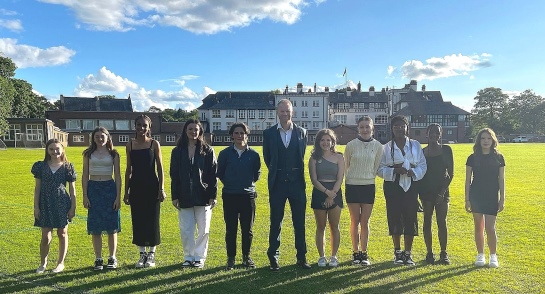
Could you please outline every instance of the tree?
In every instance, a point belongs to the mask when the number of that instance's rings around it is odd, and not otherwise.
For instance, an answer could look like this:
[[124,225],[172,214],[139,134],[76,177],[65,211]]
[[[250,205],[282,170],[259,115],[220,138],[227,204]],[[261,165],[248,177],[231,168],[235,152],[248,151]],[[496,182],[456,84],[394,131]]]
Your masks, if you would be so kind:
[[11,106],[13,103],[15,92],[15,90],[10,80],[15,74],[16,66],[11,59],[6,57],[0,56],[0,134],[6,133],[8,129],[7,119],[11,112]]
[[545,101],[543,97],[537,95],[531,90],[526,90],[518,95],[513,96],[509,101],[508,106],[508,114],[510,122],[512,122],[515,132],[520,133],[534,133],[538,124],[543,121],[543,117],[536,114],[534,109]]
[[161,112],[163,111],[159,108],[155,106],[151,106],[148,111],[149,112]]
[[500,88],[489,87],[478,91],[476,97],[474,97],[475,102],[474,107],[472,110],[472,123],[476,131],[482,128],[487,127],[494,129],[496,133],[500,134],[510,132],[512,128],[508,122],[508,118],[506,116],[506,109],[508,105],[508,95],[503,93]]

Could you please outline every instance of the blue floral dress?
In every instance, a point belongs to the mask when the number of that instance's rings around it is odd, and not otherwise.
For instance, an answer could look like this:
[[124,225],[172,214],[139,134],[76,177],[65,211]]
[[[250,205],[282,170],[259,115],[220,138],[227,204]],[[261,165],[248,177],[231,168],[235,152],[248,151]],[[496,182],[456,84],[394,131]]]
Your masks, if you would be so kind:
[[64,228],[68,223],[67,215],[71,207],[71,202],[69,193],[67,190],[66,182],[75,182],[77,176],[73,166],[70,162],[61,166],[58,170],[53,173],[50,168],[47,162],[43,161],[38,161],[32,166],[31,171],[35,178],[41,179],[39,201],[40,215],[40,219],[35,219],[34,226],[52,228]]

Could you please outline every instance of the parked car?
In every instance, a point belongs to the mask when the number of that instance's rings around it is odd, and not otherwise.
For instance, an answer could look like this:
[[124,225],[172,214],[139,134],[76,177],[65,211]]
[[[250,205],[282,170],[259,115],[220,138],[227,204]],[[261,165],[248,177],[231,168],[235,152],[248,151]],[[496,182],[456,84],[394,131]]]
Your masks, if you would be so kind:
[[503,143],[507,142],[506,138],[502,135],[498,135],[497,138],[497,139],[499,143]]
[[528,140],[527,136],[519,136],[515,137],[512,141],[512,142],[517,143],[529,142],[529,138]]

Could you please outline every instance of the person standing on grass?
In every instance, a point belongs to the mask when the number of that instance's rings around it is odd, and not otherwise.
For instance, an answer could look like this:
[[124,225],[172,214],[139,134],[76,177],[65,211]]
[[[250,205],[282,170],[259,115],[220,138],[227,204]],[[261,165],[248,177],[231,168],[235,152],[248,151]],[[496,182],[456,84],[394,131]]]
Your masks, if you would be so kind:
[[488,127],[479,131],[476,137],[473,149],[473,153],[468,158],[466,164],[465,201],[465,205],[466,211],[473,214],[475,241],[478,254],[475,263],[476,266],[484,266],[486,262],[484,252],[484,232],[486,231],[488,245],[490,254],[489,257],[489,266],[495,268],[499,266],[497,255],[496,217],[499,212],[503,211],[505,203],[505,161],[503,155],[496,149],[499,145],[497,138],[493,130]]
[[[178,211],[179,226],[184,255],[183,267],[189,267],[200,268],[204,267],[207,256],[212,210],[216,206],[217,188],[217,163],[213,148],[204,141],[204,130],[199,120],[191,119],[185,122],[182,133],[175,147],[172,151],[170,166],[172,204]],[[197,228],[197,234],[194,233]]]
[[[333,131],[329,129],[323,129],[317,133],[312,154],[308,164],[309,172],[313,187],[311,205],[314,211],[316,222],[316,245],[320,256],[318,262],[318,267],[325,267],[327,264],[332,267],[338,266],[338,262],[337,254],[340,242],[340,231],[339,224],[341,213],[341,209],[343,206],[341,185],[344,177],[344,159],[341,153],[337,152],[335,148],[336,144],[336,137]],[[328,219],[330,228],[331,255],[328,264],[325,255],[325,229]]]
[[269,247],[267,253],[272,271],[278,271],[280,267],[278,262],[282,221],[284,217],[285,204],[288,199],[290,204],[294,229],[297,265],[305,270],[311,268],[306,259],[307,248],[305,238],[306,186],[304,172],[304,160],[307,142],[307,130],[292,123],[293,108],[291,102],[287,99],[283,99],[278,102],[276,110],[279,123],[263,131],[263,157],[269,171],[268,176],[268,182],[270,213]]
[[[83,201],[84,208],[88,209],[87,228],[88,234],[92,235],[92,241],[95,257],[94,270],[103,270],[102,247],[102,232],[108,233],[108,242],[109,256],[107,264],[107,269],[116,269],[118,262],[116,257],[117,243],[117,233],[121,232],[120,219],[121,180],[120,167],[120,154],[114,149],[110,134],[106,128],[102,127],[97,127],[91,134],[92,143],[83,153],[83,175],[82,179]],[[114,179],[111,178],[113,173]]]
[[350,229],[352,245],[353,255],[352,263],[356,265],[370,265],[368,254],[369,226],[369,222],[375,199],[375,179],[383,151],[383,145],[378,141],[373,138],[374,125],[371,117],[365,116],[358,119],[357,125],[358,131],[358,137],[347,143],[345,150],[345,159],[346,177],[345,181],[346,199],[350,213],[351,225]]
[[166,196],[164,189],[164,181],[162,157],[160,145],[156,140],[151,139],[151,133],[152,121],[147,115],[140,115],[135,120],[136,137],[126,144],[126,154],[125,193],[124,200],[125,204],[130,205],[133,234],[133,242],[138,248],[140,256],[135,266],[137,268],[150,267],[154,267],[156,263],[155,255],[156,251],[156,246],[161,243],[160,234],[160,207]]
[[[383,188],[385,196],[389,233],[392,237],[394,248],[394,264],[399,265],[403,265],[414,266],[415,264],[412,258],[412,247],[414,236],[418,236],[418,222],[417,213],[419,205],[418,200],[417,182],[423,178],[427,170],[426,160],[419,142],[408,137],[409,133],[409,122],[404,116],[395,116],[391,121],[391,130],[393,139],[384,145],[384,149],[378,171],[378,175],[385,180]],[[401,235],[404,235],[404,251],[401,251]]]
[[233,269],[235,265],[237,233],[239,219],[241,228],[242,242],[242,254],[243,256],[242,265],[247,268],[255,268],[255,264],[250,255],[253,236],[252,230],[255,218],[255,213],[256,209],[255,200],[257,196],[256,187],[256,183],[259,179],[261,171],[261,164],[260,155],[247,144],[250,131],[247,125],[243,123],[235,123],[229,128],[229,133],[232,137],[234,143],[220,152],[218,158],[218,166],[217,177],[223,182],[222,197],[223,201],[224,219],[226,227],[225,236],[226,247],[228,260],[226,266],[227,271]]
[[[419,197],[422,202],[424,215],[423,226],[423,230],[424,238],[427,250],[426,261],[427,264],[450,264],[450,260],[446,251],[448,234],[447,225],[447,215],[450,197],[449,192],[449,186],[454,176],[453,172],[454,168],[452,148],[447,145],[442,145],[442,126],[434,123],[429,125],[427,129],[428,145],[423,150],[426,159],[427,167],[427,171],[424,177],[421,181],[419,189]],[[432,239],[432,220],[434,209],[436,213],[436,219],[438,230],[438,236],[441,250],[439,258],[436,262],[433,252]]]
[[40,255],[41,259],[41,263],[36,272],[40,274],[45,272],[47,265],[49,251],[52,238],[52,231],[56,227],[59,240],[59,254],[56,267],[51,272],[58,273],[63,271],[65,267],[64,263],[68,247],[68,224],[75,215],[76,205],[76,196],[75,183],[77,176],[73,165],[69,163],[65,154],[65,149],[61,142],[56,139],[51,139],[46,143],[45,150],[45,157],[43,161],[34,162],[30,172],[34,175],[35,180],[34,199],[34,226],[41,227]]

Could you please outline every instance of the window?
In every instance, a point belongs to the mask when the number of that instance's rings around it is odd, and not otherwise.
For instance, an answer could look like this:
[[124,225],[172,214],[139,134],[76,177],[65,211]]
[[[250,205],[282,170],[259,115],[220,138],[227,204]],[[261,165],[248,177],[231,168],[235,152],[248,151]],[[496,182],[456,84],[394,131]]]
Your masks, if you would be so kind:
[[212,110],[212,118],[219,118],[221,117],[220,112],[220,110]]
[[114,129],[114,125],[113,120],[99,120],[99,126],[103,127],[109,130],[113,130]]
[[349,109],[350,107],[350,103],[338,103],[337,108],[340,109]]
[[268,128],[272,127],[273,123],[274,122],[266,122],[266,128]]
[[225,143],[226,141],[228,143],[232,141],[232,138],[229,136],[224,136],[223,138]]
[[218,143],[221,142],[222,142],[222,137],[220,136],[214,136],[214,137],[213,141]]
[[249,142],[257,142],[257,136],[249,136],[248,139]]
[[308,112],[306,111],[302,111],[301,114],[302,119],[303,118],[307,118],[308,116]]
[[307,107],[308,105],[307,101],[305,100],[303,100],[302,103],[302,107]]
[[453,134],[453,130],[447,130],[447,135],[452,135]]
[[387,124],[388,120],[388,119],[387,115],[379,115],[375,117],[375,124]]
[[293,111],[292,114],[292,118],[296,118],[297,116],[297,111]]
[[230,109],[229,109],[227,110],[226,111],[226,118],[234,118],[235,116],[235,111]]
[[96,120],[92,120],[87,119],[83,120],[82,121],[83,129],[86,130],[94,130],[96,127]]
[[245,119],[246,115],[246,110],[238,110],[239,113],[238,118],[241,119]]
[[313,124],[313,129],[319,129],[320,127],[320,122],[318,122],[314,121]]
[[362,117],[366,116],[365,115],[357,114],[355,116],[355,124],[357,124],[359,119]]
[[274,119],[275,117],[275,111],[273,110],[268,110],[268,118],[270,119]]
[[118,130],[130,130],[130,124],[129,120],[116,120],[115,123],[115,129]]
[[313,107],[319,107],[320,105],[319,100],[314,100],[313,103]]
[[161,136],[159,135],[152,135],[152,139],[158,142],[161,142]]
[[294,101],[290,101],[292,102],[292,106],[295,107],[297,106],[296,101],[295,99]]
[[72,137],[73,141],[73,142],[78,143],[84,142],[84,135],[75,135]]
[[260,130],[261,124],[260,122],[252,122],[251,126],[251,130]]
[[227,130],[230,130],[231,126],[235,123],[233,122],[228,122],[226,123],[227,127]]
[[[129,136],[127,135],[119,135],[119,142],[121,143],[125,143],[129,142]],[[75,136],[74,137],[75,139]]]
[[26,130],[27,140],[30,141],[41,141],[43,138],[43,126],[40,124],[27,124],[26,126]]
[[319,117],[319,113],[321,112],[318,111],[313,111],[313,118],[318,118]]
[[214,131],[221,130],[221,122],[212,122],[213,129]]
[[248,118],[253,119],[255,119],[255,110],[251,109],[249,110],[248,111]]
[[365,103],[355,103],[353,104],[354,108],[359,109],[364,109],[365,105]]
[[265,110],[258,110],[258,118],[261,119],[265,119]]
[[308,128],[310,123],[311,122],[306,121],[302,121],[301,123],[301,127],[306,128]]
[[164,140],[168,143],[174,143],[176,141],[176,137],[173,135],[166,135],[166,140]]
[[3,137],[5,141],[11,141],[20,140],[21,127],[21,125],[17,124],[12,124],[14,125],[9,125],[8,133],[5,135]]
[[347,115],[335,115],[334,118],[342,124],[346,124],[347,119]]
[[81,129],[80,124],[80,120],[70,119],[65,121],[66,123],[66,129],[72,129],[70,130],[77,129]]
[[311,135],[310,134],[309,139],[311,142],[315,142],[316,136],[317,135]]
[[261,134],[258,139],[260,143],[261,142],[262,144],[263,140],[263,136]]

